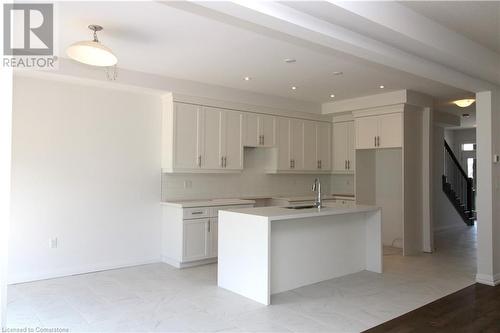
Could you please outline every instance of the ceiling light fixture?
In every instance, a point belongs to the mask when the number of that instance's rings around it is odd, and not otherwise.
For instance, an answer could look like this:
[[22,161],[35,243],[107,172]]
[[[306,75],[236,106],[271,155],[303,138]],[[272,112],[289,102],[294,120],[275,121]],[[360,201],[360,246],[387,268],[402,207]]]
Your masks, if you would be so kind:
[[475,99],[463,99],[459,100],[456,100],[452,102],[459,107],[465,108],[471,105],[475,102]]
[[379,87],[380,89],[384,89],[386,87],[384,85],[380,85]]
[[284,59],[284,62],[287,63],[295,63],[296,61],[296,59],[291,58],[288,58]]
[[100,43],[97,36],[97,32],[103,30],[103,27],[98,25],[89,25],[88,28],[93,31],[93,41],[80,41],[69,46],[66,52],[69,57],[77,61],[88,65],[102,67],[107,67],[117,65],[117,57],[115,56],[110,48]]
[[250,81],[252,78],[248,76],[247,76],[245,77],[244,78],[245,81]]
[[335,97],[335,94],[330,94],[330,97],[333,98]]
[[343,75],[343,72],[341,71],[337,71],[333,72],[333,75],[338,76],[339,75]]
[[298,88],[296,86],[292,86],[291,88],[292,90],[296,90]]

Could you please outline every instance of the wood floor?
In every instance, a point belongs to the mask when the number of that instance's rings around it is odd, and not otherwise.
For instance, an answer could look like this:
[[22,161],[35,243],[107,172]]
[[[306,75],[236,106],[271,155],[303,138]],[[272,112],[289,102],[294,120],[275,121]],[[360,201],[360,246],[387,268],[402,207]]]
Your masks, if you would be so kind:
[[500,332],[500,286],[492,287],[479,284],[475,284],[471,286],[433,302],[427,305],[380,325],[366,331],[370,333],[383,332],[388,332],[392,333],[401,332],[407,333],[414,332],[475,332]]

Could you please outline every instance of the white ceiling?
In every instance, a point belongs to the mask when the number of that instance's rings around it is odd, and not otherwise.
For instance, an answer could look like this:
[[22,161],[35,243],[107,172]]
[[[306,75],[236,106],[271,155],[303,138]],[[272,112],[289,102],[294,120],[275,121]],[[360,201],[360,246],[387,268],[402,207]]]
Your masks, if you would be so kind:
[[500,1],[403,1],[402,4],[438,23],[467,37],[500,54]]
[[[157,2],[59,2],[59,43],[62,53],[67,46],[76,41],[90,39],[91,35],[86,25],[97,24],[104,26],[104,31],[99,35],[102,43],[112,48],[119,60],[119,67],[137,71],[190,80],[296,99],[321,103],[331,101],[330,94],[334,92],[336,100],[380,93],[379,85],[383,84],[387,90],[411,89],[439,97],[462,96],[465,92],[430,80],[339,53],[333,54],[295,44],[191,13]],[[293,64],[285,64],[284,58],[293,58],[298,61]],[[334,76],[333,71],[342,71],[344,75]],[[251,81],[243,81],[244,76],[252,77]],[[290,89],[292,85],[299,87],[294,91]]]

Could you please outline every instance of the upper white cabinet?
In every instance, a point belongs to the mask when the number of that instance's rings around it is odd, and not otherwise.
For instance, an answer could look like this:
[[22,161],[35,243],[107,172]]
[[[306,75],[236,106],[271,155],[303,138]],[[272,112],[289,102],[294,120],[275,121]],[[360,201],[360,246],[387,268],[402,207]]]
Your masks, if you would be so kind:
[[244,126],[245,130],[244,139],[244,146],[253,147],[274,147],[276,142],[275,133],[276,132],[275,127],[275,117],[273,116],[261,114],[251,113],[247,112],[244,116]]
[[323,171],[327,171],[331,170],[331,134],[331,124],[322,122],[318,122],[316,125],[316,156],[317,162],[316,169]]
[[233,172],[243,169],[243,151],[242,138],[243,116],[241,112],[208,107],[204,107],[190,104],[173,102],[164,104],[162,131],[163,150],[162,165],[163,172]]
[[377,115],[355,116],[356,149],[390,148],[402,147],[403,113],[388,113],[386,114]]
[[347,121],[343,122],[338,122],[333,124],[333,172],[346,173],[354,172],[355,168],[355,132],[354,121]]

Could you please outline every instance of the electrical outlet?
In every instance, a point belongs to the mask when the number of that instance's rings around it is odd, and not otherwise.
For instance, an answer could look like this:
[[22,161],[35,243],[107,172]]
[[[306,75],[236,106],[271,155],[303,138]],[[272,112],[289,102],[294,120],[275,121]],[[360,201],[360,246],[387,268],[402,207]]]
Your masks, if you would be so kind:
[[49,241],[49,248],[52,248],[53,249],[58,247],[58,241],[57,237],[55,238],[51,238]]

